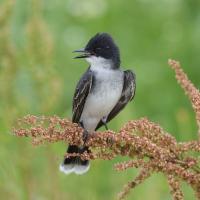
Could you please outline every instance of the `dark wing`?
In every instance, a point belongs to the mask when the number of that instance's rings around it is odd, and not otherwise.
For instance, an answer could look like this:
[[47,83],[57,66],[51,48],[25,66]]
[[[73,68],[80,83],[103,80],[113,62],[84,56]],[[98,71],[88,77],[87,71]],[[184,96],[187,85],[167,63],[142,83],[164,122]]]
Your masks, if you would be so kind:
[[[136,88],[136,77],[134,73],[130,70],[126,70],[128,71],[124,71],[124,83],[121,96],[119,100],[115,106],[109,114],[107,118],[106,123],[113,119],[127,104],[128,102],[132,100],[135,94]],[[100,121],[96,128],[96,130],[101,127],[101,126],[105,124],[101,121]]]
[[88,69],[81,78],[76,87],[75,93],[73,99],[73,108],[72,113],[73,111],[72,121],[75,123],[79,123],[80,118],[85,104],[86,99],[91,90],[93,78],[93,73]]

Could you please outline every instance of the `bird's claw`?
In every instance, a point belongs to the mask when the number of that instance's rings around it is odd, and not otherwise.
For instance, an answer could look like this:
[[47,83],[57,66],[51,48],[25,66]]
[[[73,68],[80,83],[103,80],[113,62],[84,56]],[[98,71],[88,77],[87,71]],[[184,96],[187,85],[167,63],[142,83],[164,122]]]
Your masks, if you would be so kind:
[[107,138],[106,140],[107,144],[111,146],[111,148],[114,143],[114,140],[111,138]]
[[106,130],[108,130],[108,127],[106,121],[107,121],[107,117],[103,117],[101,121],[102,121],[103,125],[104,125]]
[[89,134],[87,130],[84,130],[83,133],[83,140],[84,144],[87,142]]

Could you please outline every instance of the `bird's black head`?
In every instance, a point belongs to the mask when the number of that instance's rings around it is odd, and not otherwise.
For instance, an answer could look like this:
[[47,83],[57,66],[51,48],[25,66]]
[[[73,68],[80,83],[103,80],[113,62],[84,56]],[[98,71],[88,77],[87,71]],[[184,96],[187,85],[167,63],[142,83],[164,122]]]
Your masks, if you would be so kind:
[[[82,52],[83,54],[79,56],[78,56],[74,58],[92,58],[97,57],[112,61],[113,65],[114,63],[115,68],[118,68],[120,65],[120,54],[119,49],[115,43],[114,42],[111,36],[107,33],[99,33],[97,34],[91,38],[84,49],[75,51],[76,52]],[[90,59],[86,59],[88,60]]]

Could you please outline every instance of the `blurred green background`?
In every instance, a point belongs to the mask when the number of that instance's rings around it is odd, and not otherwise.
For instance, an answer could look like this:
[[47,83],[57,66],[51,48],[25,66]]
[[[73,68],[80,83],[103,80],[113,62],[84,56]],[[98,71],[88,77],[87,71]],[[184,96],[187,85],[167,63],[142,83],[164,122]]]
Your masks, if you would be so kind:
[[[122,67],[134,70],[137,76],[137,90],[135,98],[118,117],[109,124],[109,128],[117,130],[127,121],[145,116],[160,124],[180,141],[185,141],[197,138],[196,134],[197,130],[194,113],[188,100],[174,78],[174,73],[167,65],[168,58],[174,58],[180,61],[184,69],[196,86],[200,89],[200,44],[200,0],[132,0],[127,1],[117,0],[6,0],[0,0],[0,199],[33,200],[106,200],[115,199],[117,193],[121,190],[122,186],[136,175],[139,171],[133,169],[120,173],[113,171],[113,164],[124,159],[120,158],[110,161],[93,161],[89,172],[83,176],[71,175],[67,176],[59,172],[58,167],[67,146],[62,143],[40,146],[36,148],[31,145],[29,139],[16,138],[12,134],[12,128],[18,118],[28,114],[41,115],[58,115],[62,117],[71,118],[72,97],[76,83],[88,65],[84,60],[73,60],[72,50],[84,47],[89,38],[98,32],[107,32],[111,34],[119,46],[121,51]],[[155,175],[133,191],[127,199],[142,200],[150,199],[155,200],[167,200],[171,199],[165,177],[161,175]],[[185,199],[194,199],[193,192],[183,183]]]

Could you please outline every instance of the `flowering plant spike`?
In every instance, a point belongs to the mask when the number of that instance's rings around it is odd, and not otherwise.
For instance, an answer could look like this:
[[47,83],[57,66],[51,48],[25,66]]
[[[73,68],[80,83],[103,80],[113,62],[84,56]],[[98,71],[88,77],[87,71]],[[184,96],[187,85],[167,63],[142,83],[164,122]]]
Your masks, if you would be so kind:
[[[126,156],[130,158],[130,160],[126,162],[115,164],[114,168],[118,171],[123,171],[129,168],[140,168],[139,174],[131,181],[126,184],[118,195],[118,199],[125,199],[129,192],[148,178],[154,173],[160,172],[166,176],[172,196],[174,200],[183,200],[184,198],[180,185],[182,181],[186,182],[194,191],[196,199],[200,199],[200,172],[199,159],[196,153],[191,156],[190,151],[200,153],[200,92],[192,83],[182,69],[178,61],[173,60],[169,60],[169,64],[175,72],[177,80],[189,98],[196,115],[196,120],[198,128],[198,140],[186,142],[177,142],[175,138],[164,130],[161,126],[145,118],[129,121],[122,127],[120,131],[116,133],[110,130],[101,132],[99,131],[90,135],[86,143],[86,144],[92,151],[88,153],[86,152],[80,155],[82,160],[87,159],[93,160],[96,159],[112,159],[117,156]],[[60,118],[56,116],[48,117],[37,117],[32,115],[28,115],[22,119],[18,120],[18,127],[14,129],[14,135],[21,137],[30,137],[34,145],[45,143],[50,143],[62,141],[71,144],[79,145],[83,144],[82,136],[83,132],[83,129],[69,120]],[[65,157],[72,156],[77,156],[77,154],[66,154]]]

